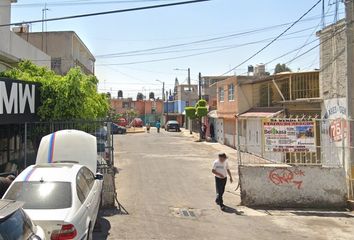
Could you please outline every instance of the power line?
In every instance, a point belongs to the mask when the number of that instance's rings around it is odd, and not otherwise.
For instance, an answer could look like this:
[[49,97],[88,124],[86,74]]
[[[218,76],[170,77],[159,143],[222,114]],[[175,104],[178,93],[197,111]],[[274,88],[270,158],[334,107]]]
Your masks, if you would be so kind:
[[0,27],[5,27],[17,25],[28,24],[47,22],[58,21],[80,18],[96,16],[114,14],[127,12],[138,11],[147,10],[152,9],[169,7],[174,6],[191,4],[205,2],[210,1],[212,0],[191,0],[189,1],[177,2],[173,3],[154,5],[132,8],[122,9],[110,11],[98,12],[85,14],[75,15],[70,16],[53,18],[37,20],[19,22],[6,24],[1,24]]
[[[164,61],[191,57],[208,54],[222,51],[229,50],[235,48],[251,45],[261,43],[265,42],[263,41],[274,39],[272,38],[267,38],[269,39],[265,39],[247,43],[234,45],[224,47],[224,48],[213,50],[202,52],[191,54],[183,55],[179,56],[162,58],[149,60],[135,61],[131,62],[119,63],[114,63],[98,64],[95,66],[114,66],[131,65],[144,63],[148,63]],[[299,38],[297,37],[292,37],[292,38],[288,38],[282,40],[294,39],[293,38]]]
[[[170,2],[174,0],[125,0],[115,0],[117,1],[111,0],[113,1],[88,1],[90,2],[84,1],[74,1],[54,2],[48,2],[47,5],[52,7],[56,6],[60,7],[65,6],[73,6],[92,5],[103,5],[101,4],[108,5],[118,4],[137,3],[158,2]],[[25,3],[23,4],[18,4],[14,5],[14,7],[19,8],[23,8],[42,7],[44,3]],[[0,7],[7,6],[5,5],[0,5]]]
[[262,52],[271,45],[275,42],[283,35],[288,31],[295,25],[303,18],[315,8],[322,0],[317,0],[317,2],[307,11],[298,19],[294,22],[280,34],[270,42],[263,47],[255,53],[239,64],[228,71],[222,74],[223,75],[225,75],[233,71],[239,67],[246,63]]

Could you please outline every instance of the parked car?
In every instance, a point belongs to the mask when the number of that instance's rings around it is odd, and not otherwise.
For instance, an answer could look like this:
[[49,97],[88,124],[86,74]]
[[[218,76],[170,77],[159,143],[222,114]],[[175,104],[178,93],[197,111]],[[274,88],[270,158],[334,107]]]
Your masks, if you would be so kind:
[[108,133],[108,131],[106,126],[104,126],[99,128],[98,128],[93,135],[98,139],[101,140],[107,141]]
[[9,200],[0,200],[0,240],[17,240],[21,239],[26,240],[46,240],[45,235],[43,229],[40,227],[35,225],[22,208],[25,203],[16,201]]
[[165,126],[165,130],[167,131],[174,130],[180,132],[180,127],[178,122],[173,120],[171,120],[167,122]]
[[134,118],[130,125],[130,126],[135,127],[143,127],[144,123],[142,120],[143,119],[138,118]]
[[125,134],[127,132],[126,128],[113,123],[112,123],[111,127],[113,135],[114,134]]
[[42,139],[37,156],[36,164],[25,169],[15,180],[4,195],[4,199],[22,201],[26,203],[22,206],[34,222],[43,228],[47,239],[91,239],[99,208],[101,197],[103,178],[102,174],[95,174],[97,170],[97,145],[95,137],[84,132],[73,130],[64,130],[46,136]]
[[124,118],[119,118],[117,122],[114,124],[120,125],[118,126],[126,127],[128,125],[128,121]]
[[111,148],[107,147],[107,142],[103,140],[97,140],[97,155],[98,155],[104,159],[107,160],[109,160],[110,154],[110,149]]

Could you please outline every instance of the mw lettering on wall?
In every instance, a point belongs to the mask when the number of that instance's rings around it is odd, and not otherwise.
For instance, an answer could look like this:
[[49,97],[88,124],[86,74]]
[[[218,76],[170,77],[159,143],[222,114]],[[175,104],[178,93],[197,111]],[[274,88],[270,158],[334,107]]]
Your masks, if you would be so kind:
[[27,82],[4,78],[0,78],[0,123],[12,123],[25,122],[36,121],[37,117],[36,113],[40,103],[39,100],[39,90],[40,84]]

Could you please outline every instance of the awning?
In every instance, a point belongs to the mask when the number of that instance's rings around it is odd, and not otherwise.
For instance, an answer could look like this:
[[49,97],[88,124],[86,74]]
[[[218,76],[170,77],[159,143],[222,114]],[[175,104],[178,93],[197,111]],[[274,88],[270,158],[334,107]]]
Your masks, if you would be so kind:
[[275,117],[282,113],[283,112],[283,108],[270,108],[266,107],[268,108],[252,108],[238,116],[241,118],[270,118]]
[[209,112],[207,116],[211,118],[218,118],[217,111],[218,110],[213,110]]

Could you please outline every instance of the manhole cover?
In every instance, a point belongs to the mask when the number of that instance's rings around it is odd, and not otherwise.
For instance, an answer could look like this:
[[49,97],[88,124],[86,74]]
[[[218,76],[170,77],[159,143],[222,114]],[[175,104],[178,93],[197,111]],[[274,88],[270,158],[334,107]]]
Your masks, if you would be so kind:
[[200,215],[200,210],[188,208],[170,208],[172,214],[177,217],[188,218],[189,218],[193,219],[198,218],[196,217]]

